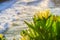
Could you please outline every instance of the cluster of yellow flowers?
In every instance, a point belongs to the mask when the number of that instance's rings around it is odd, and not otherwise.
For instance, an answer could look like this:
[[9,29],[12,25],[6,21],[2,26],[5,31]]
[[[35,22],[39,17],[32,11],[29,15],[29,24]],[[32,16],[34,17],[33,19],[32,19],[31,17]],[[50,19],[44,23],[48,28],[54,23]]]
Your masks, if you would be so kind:
[[41,19],[45,18],[46,20],[49,16],[50,12],[50,10],[46,9],[48,10],[40,11],[39,11],[36,13],[39,18]]

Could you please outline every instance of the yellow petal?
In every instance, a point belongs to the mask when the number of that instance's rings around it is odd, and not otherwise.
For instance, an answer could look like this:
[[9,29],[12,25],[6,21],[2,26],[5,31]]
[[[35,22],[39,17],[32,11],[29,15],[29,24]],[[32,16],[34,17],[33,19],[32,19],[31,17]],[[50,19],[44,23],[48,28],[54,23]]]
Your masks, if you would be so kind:
[[3,34],[0,34],[0,38],[3,38]]
[[43,19],[41,10],[38,14],[37,12],[38,17],[41,19]]
[[22,40],[26,40],[25,36],[24,36],[20,39]]
[[45,10],[43,15],[45,16],[43,16],[46,20],[49,16],[50,12],[50,10]]

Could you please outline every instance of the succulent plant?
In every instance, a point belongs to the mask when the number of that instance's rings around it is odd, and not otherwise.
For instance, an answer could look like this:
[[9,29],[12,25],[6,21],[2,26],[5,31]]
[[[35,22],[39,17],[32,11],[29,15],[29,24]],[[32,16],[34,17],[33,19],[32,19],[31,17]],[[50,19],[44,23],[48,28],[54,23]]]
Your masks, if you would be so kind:
[[24,30],[21,32],[22,40],[60,40],[60,16],[58,16],[52,15],[50,11],[48,10],[44,10],[46,11],[41,11],[36,13],[36,15],[34,15],[33,20],[33,22],[28,23],[27,21],[23,21],[27,24],[28,28],[25,30]]

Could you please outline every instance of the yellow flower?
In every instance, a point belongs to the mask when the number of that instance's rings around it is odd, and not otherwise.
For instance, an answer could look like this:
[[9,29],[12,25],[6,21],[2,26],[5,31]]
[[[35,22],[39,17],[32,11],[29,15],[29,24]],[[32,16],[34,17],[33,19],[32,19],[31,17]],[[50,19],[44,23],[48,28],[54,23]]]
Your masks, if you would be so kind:
[[45,11],[41,11],[37,12],[37,16],[41,19],[43,19],[43,16],[46,20],[49,16],[50,12],[50,10],[43,10]]
[[46,20],[49,16],[50,12],[50,10],[45,10],[43,14],[45,16],[43,16]]
[[0,34],[0,38],[3,38],[3,34]]
[[30,40],[29,36],[27,35],[23,36],[22,36],[21,40]]
[[22,36],[21,40],[26,40],[25,36]]
[[37,13],[37,16],[41,19],[43,19],[41,10],[40,12]]

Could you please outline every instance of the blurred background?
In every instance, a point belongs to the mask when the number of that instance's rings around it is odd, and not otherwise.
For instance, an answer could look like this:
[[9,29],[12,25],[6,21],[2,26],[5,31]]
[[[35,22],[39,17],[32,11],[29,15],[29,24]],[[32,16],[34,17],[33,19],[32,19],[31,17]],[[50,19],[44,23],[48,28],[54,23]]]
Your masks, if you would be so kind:
[[8,40],[12,40],[12,38],[16,37],[18,39],[20,36],[20,31],[27,28],[26,23],[25,25],[24,20],[26,20],[30,22],[31,21],[33,20],[31,20],[35,12],[39,10],[50,9],[52,13],[53,11],[53,14],[58,15],[60,14],[60,0],[0,0],[0,33],[5,35],[7,39]]

